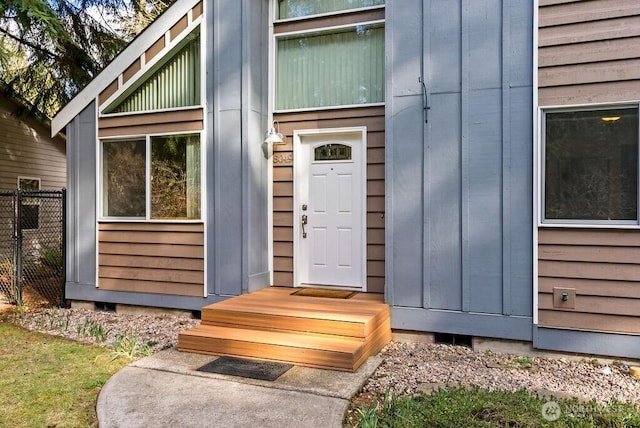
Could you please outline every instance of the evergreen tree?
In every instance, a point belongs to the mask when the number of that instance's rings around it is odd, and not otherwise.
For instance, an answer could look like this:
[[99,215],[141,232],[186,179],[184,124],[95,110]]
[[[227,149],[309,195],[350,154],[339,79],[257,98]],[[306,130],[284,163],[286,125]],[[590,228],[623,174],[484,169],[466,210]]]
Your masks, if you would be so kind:
[[127,42],[168,6],[172,0],[1,0],[0,5],[0,78],[10,90],[32,103],[35,108],[50,117],[93,78],[125,47]]

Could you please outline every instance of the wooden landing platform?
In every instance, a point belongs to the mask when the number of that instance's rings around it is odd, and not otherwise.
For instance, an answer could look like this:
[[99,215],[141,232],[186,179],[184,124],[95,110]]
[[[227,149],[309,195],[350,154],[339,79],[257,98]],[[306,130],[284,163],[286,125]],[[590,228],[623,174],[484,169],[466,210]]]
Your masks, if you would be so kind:
[[231,356],[292,363],[297,365],[354,372],[369,356],[377,354],[391,339],[389,308],[383,301],[382,295],[376,294],[358,293],[347,299],[291,295],[300,289],[281,287],[269,287],[259,291],[229,299],[203,308],[201,326],[180,333],[177,348],[182,351],[224,356]]

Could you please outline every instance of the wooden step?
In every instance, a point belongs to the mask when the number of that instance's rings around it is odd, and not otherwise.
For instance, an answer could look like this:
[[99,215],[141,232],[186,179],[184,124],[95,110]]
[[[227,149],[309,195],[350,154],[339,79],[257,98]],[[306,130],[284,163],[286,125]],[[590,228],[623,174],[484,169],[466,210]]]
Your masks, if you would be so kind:
[[178,343],[178,350],[213,355],[272,360],[319,368],[354,371],[370,356],[378,353],[391,339],[389,307],[381,301],[381,297],[360,293],[349,299],[336,299],[323,297],[293,296],[294,288],[270,287],[265,289],[233,298],[204,307],[202,311],[202,321],[199,327],[180,333]]
[[202,325],[213,325],[236,326],[243,328],[267,329],[341,335],[351,337],[365,338],[378,328],[381,323],[390,316],[388,305],[363,300],[335,299],[291,296],[288,290],[286,294],[279,291],[272,293],[264,293],[258,292],[236,297],[228,300],[204,307],[202,311]]
[[295,333],[276,331],[266,331],[214,326],[200,326],[181,333],[179,337],[178,350],[183,351],[222,356],[231,356],[285,362],[319,368],[344,370],[351,371],[355,370],[365,355],[365,342],[358,339],[325,335],[307,335]]

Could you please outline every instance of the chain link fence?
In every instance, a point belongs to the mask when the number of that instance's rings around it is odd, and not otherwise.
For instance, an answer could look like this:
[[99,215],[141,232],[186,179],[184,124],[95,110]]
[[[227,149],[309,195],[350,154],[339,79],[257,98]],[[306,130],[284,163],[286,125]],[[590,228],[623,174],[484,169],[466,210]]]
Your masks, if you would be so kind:
[[57,191],[35,191],[18,190],[11,192],[0,192],[0,298],[15,304],[33,306],[61,306],[64,302],[64,288],[65,272],[64,265],[65,243],[65,190]]

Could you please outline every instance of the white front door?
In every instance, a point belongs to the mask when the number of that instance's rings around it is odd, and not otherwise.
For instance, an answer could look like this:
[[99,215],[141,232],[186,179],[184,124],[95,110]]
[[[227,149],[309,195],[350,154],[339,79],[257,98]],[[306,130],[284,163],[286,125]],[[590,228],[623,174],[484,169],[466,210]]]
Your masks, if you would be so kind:
[[332,286],[364,290],[366,282],[366,244],[366,185],[365,168],[366,130],[362,128],[351,128],[347,130],[331,130],[299,131],[294,133],[294,262],[294,281],[296,286]]

